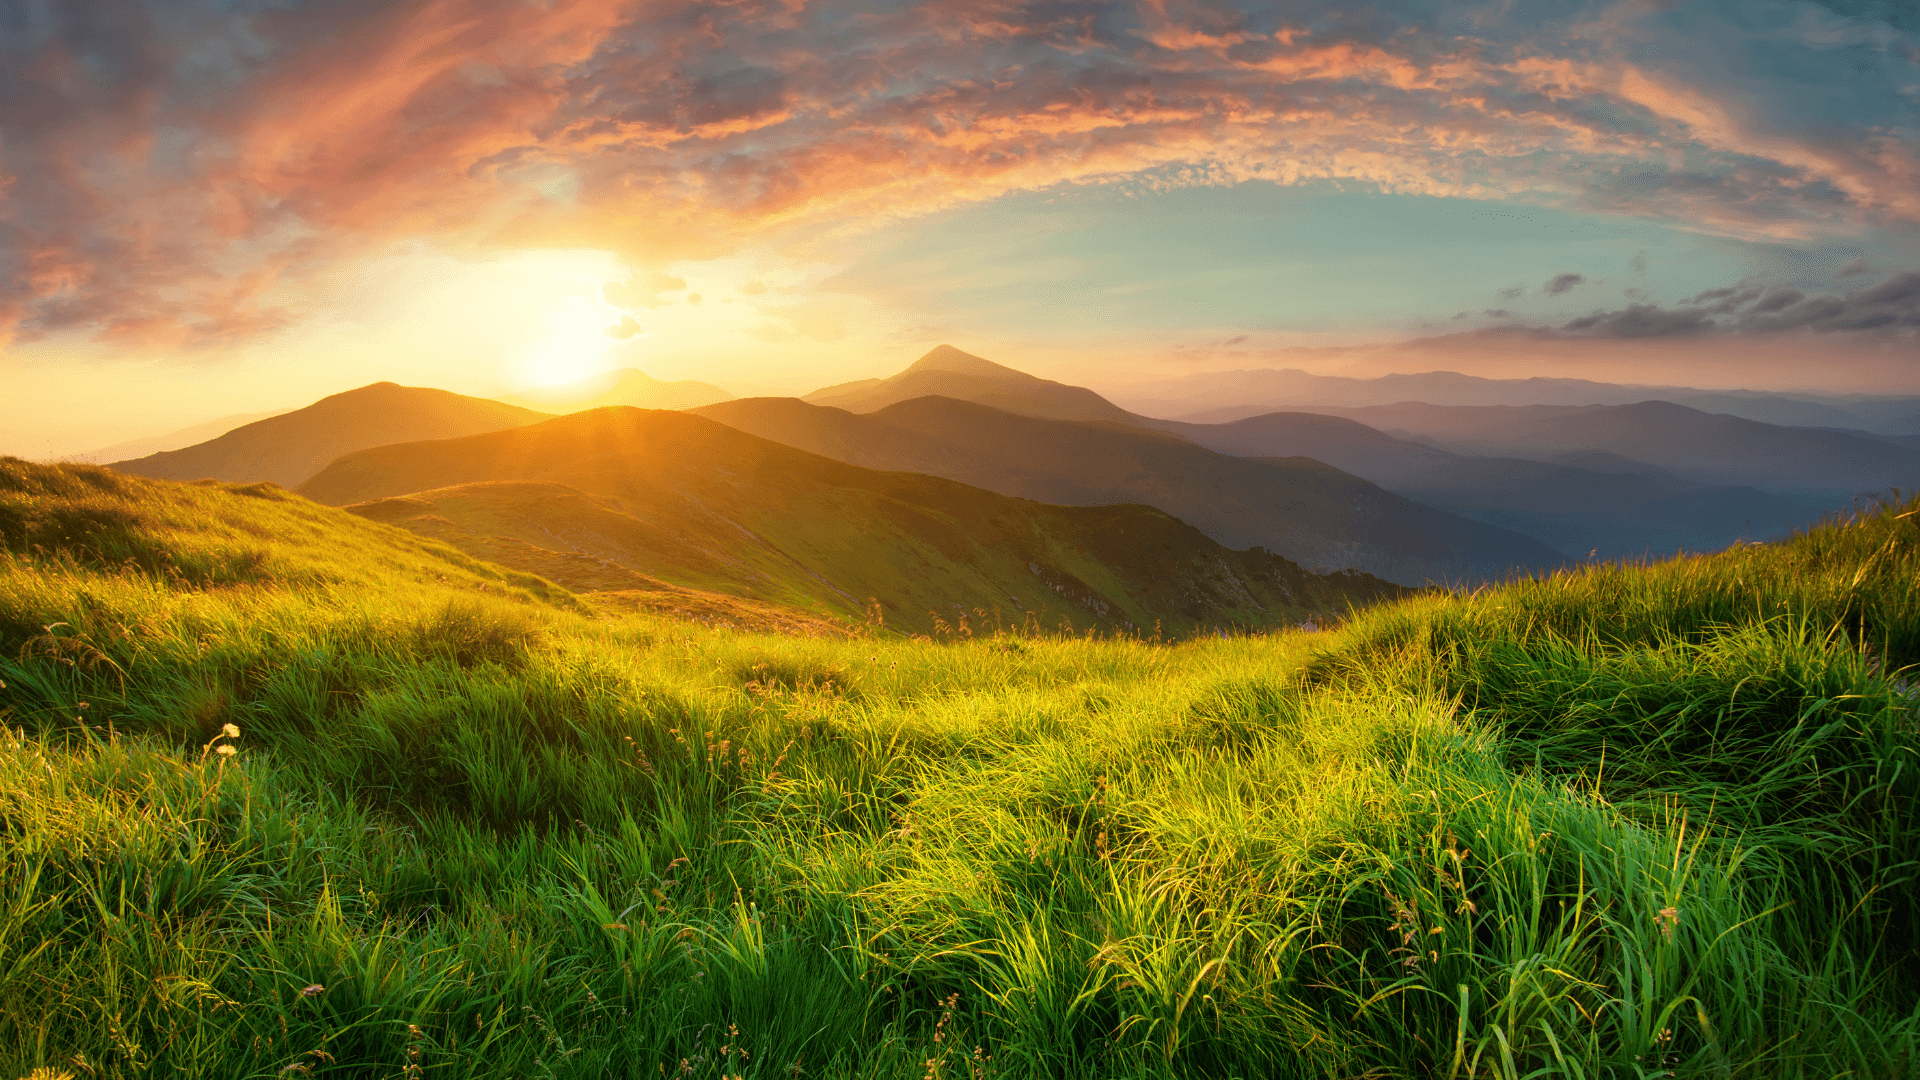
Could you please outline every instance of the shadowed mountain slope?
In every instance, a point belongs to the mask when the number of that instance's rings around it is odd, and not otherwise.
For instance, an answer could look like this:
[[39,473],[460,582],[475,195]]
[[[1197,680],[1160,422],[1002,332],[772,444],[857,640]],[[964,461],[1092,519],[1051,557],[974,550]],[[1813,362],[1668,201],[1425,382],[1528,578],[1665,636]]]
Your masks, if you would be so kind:
[[963,613],[994,612],[1016,624],[1030,615],[1051,629],[1061,621],[1146,633],[1158,622],[1171,632],[1231,624],[1274,627],[1402,591],[1363,574],[1312,575],[1268,551],[1230,551],[1161,511],[1144,506],[1064,507],[1011,498],[932,476],[872,471],[807,453],[686,413],[615,408],[575,414],[532,426],[452,440],[383,446],[343,457],[300,488],[302,494],[444,539],[508,565],[576,555],[585,574],[605,574],[616,587],[630,574],[855,618],[877,597],[889,625],[931,630],[934,611],[951,624]]
[[931,395],[978,403],[1018,415],[1070,420],[1101,420],[1132,424],[1140,419],[1087,389],[1046,380],[988,361],[942,344],[899,373],[884,380],[866,380],[825,388],[806,396],[803,401],[859,413],[869,413],[902,402]]
[[341,454],[398,441],[450,438],[522,425],[545,419],[547,415],[497,401],[463,396],[440,389],[405,387],[384,381],[322,399],[313,405],[239,427],[211,440],[185,448],[112,463],[110,467],[121,472],[161,479],[191,480],[208,478],[243,483],[270,481],[289,488],[299,485]]
[[612,406],[625,406],[653,409],[683,409],[732,399],[734,395],[716,386],[692,380],[662,381],[636,369],[628,368],[599,374],[570,383],[530,390],[500,398],[504,402],[554,415]]
[[1371,483],[1315,461],[1264,462],[1218,453],[1171,434],[1120,424],[1070,422],[1015,415],[975,403],[932,397],[903,402],[867,416],[778,398],[742,399],[696,410],[699,414],[788,445],[870,468],[908,470],[942,476],[1012,495],[1063,504],[1147,503],[1188,522],[1229,547],[1262,546],[1315,569],[1355,568],[1406,584],[1498,577],[1516,567],[1547,567],[1563,561],[1559,553],[1527,537],[1412,503]]
[[1777,426],[1727,415],[1709,414],[1667,402],[1649,401],[1625,406],[1556,407],[1552,406],[1438,406],[1410,403],[1354,409],[1312,410],[1350,418],[1393,436],[1428,443],[1458,454],[1549,460],[1566,454],[1599,451],[1656,466],[1683,478],[1706,484],[1753,486],[1764,491],[1845,499],[1856,493],[1896,487],[1911,491],[1920,480],[1920,453],[1885,440],[1816,429]]

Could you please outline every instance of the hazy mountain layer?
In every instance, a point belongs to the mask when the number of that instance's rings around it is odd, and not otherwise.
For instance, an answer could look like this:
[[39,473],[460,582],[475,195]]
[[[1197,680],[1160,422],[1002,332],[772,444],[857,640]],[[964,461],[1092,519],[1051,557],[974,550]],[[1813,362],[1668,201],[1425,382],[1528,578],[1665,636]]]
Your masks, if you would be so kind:
[[1314,569],[1357,568],[1403,584],[1494,578],[1514,568],[1559,564],[1561,554],[1528,537],[1413,503],[1366,481],[1315,461],[1265,462],[1218,453],[1174,435],[1122,424],[1076,422],[1019,416],[975,403],[935,397],[903,402],[867,416],[781,398],[742,399],[696,410],[700,414],[782,443],[869,468],[923,472],[1026,498],[1075,505],[1133,502],[1150,504],[1196,526],[1228,547],[1263,546]]
[[71,460],[99,463],[129,460],[161,452],[183,448],[207,441],[246,424],[293,411],[289,408],[269,411],[230,415],[163,434],[129,440],[74,456]]
[[1260,457],[1311,457],[1372,481],[1410,499],[1532,536],[1571,556],[1615,557],[1718,549],[1738,540],[1778,537],[1821,516],[1820,500],[1769,494],[1750,487],[1709,485],[1684,479],[1660,468],[1602,451],[1574,451],[1546,461],[1456,455],[1432,446],[1393,437],[1345,417],[1289,411],[1214,426],[1158,421],[1154,425],[1223,452]]
[[804,401],[866,414],[900,402],[928,396],[940,396],[978,403],[1019,415],[1071,420],[1098,420],[1131,423],[1140,419],[1088,389],[1049,381],[990,362],[944,344],[932,350],[902,372],[884,380],[867,380],[825,388],[805,396]]
[[1353,419],[1396,437],[1424,442],[1458,454],[1549,460],[1568,453],[1604,452],[1658,467],[1683,478],[1707,484],[1751,486],[1766,491],[1844,501],[1856,493],[1897,487],[1911,491],[1920,480],[1920,452],[1882,439],[1831,431],[1770,425],[1733,416],[1709,414],[1664,401],[1621,406],[1556,407],[1550,406],[1440,406],[1417,404],[1315,410]]
[[857,618],[876,597],[890,625],[930,630],[934,612],[951,623],[982,610],[1017,624],[1030,614],[1049,628],[1066,621],[1150,633],[1157,621],[1170,632],[1217,625],[1283,625],[1401,591],[1364,575],[1317,576],[1266,550],[1230,551],[1167,513],[1144,506],[1048,506],[929,476],[871,471],[765,440],[700,416],[661,411],[605,409],[469,438],[378,447],[341,458],[300,488],[302,494],[424,532],[510,565],[582,555],[596,564],[577,568],[625,589],[625,573]]
[[502,401],[551,414],[560,414],[613,406],[625,406],[656,409],[683,409],[732,399],[734,395],[716,386],[692,380],[662,381],[636,369],[628,368],[595,375],[572,383],[540,388],[502,397]]
[[110,464],[117,471],[161,479],[190,480],[209,478],[244,483],[271,481],[287,487],[296,487],[340,455],[373,446],[402,441],[449,438],[522,425],[545,419],[546,414],[488,399],[472,398],[437,389],[404,387],[384,381],[323,399],[313,405],[239,427],[211,440],[181,449]]
[[1709,413],[1723,413],[1777,425],[1853,429],[1896,435],[1920,432],[1920,396],[1845,395],[1637,386],[1558,378],[1491,379],[1444,371],[1389,375],[1367,379],[1317,375],[1296,369],[1256,369],[1205,373],[1127,387],[1111,395],[1138,413],[1199,423],[1222,423],[1270,412],[1318,406],[1353,408],[1414,402],[1453,406],[1628,405],[1653,400],[1672,402]]

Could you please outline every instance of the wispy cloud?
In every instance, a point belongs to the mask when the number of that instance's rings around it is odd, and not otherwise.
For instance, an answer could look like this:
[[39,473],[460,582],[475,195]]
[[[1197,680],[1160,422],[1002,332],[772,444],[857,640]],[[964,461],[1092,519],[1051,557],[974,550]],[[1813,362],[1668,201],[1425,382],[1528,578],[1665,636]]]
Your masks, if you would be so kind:
[[[1752,236],[1808,236],[1920,221],[1920,147],[1894,123],[1757,113],[1729,75],[1641,59],[1651,41],[1673,44],[1678,33],[1655,8],[1624,5],[1582,22],[1520,9],[1495,28],[1468,6],[1299,8],[1160,0],[1114,5],[1075,0],[938,0],[902,7],[794,0],[736,0],[732,3],[481,0],[143,3],[101,0],[20,8],[0,28],[0,335],[80,329],[132,344],[199,345],[270,332],[299,316],[279,284],[350,254],[411,236],[450,247],[589,246],[619,250],[641,265],[722,254],[769,237],[832,234],[1028,189],[1119,180],[1153,186],[1329,179],[1402,193],[1535,201],[1682,221],[1690,228]],[[1892,54],[1906,38],[1857,19],[1820,30]],[[1875,95],[1879,70],[1836,56],[1822,69]],[[1740,318],[1867,321],[1887,312],[1805,316],[1807,300]],[[1577,333],[1672,322],[1652,311],[1596,321]],[[1826,38],[1801,44],[1818,60]],[[812,318],[805,333],[835,332]]]

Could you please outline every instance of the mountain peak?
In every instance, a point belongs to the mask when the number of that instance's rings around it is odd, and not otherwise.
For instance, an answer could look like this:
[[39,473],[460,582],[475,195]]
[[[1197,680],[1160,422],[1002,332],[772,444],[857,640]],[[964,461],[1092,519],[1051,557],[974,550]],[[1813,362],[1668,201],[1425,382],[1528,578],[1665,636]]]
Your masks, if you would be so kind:
[[967,353],[951,345],[941,344],[928,352],[910,366],[905,373],[936,371],[991,377],[1022,376],[1026,374]]

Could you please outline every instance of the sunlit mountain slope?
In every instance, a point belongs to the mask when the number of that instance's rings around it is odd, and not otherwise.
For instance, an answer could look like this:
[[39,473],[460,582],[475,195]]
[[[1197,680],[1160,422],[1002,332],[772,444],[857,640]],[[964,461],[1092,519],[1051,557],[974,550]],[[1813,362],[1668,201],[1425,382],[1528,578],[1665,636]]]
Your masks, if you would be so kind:
[[[858,468],[750,435],[699,415],[609,408],[465,439],[378,447],[341,458],[298,490],[313,498],[423,531],[512,565],[548,567],[554,552],[681,584],[860,619],[876,598],[888,624],[925,630],[965,615],[977,625],[983,611],[1006,624],[1035,620],[1148,633],[1158,623],[1169,632],[1224,625],[1281,625],[1400,591],[1363,575],[1318,576],[1266,551],[1231,551],[1163,512],[1139,505],[1068,507],[1029,502],[930,476]],[[516,553],[519,542],[546,553]]]
[[338,456],[359,449],[400,441],[456,437],[544,420],[546,414],[497,401],[463,396],[439,389],[400,386],[385,381],[325,398],[310,406],[245,425],[203,443],[176,450],[113,463],[110,467],[125,473],[163,479],[190,480],[207,478],[244,483],[270,481],[288,487],[297,486]]

